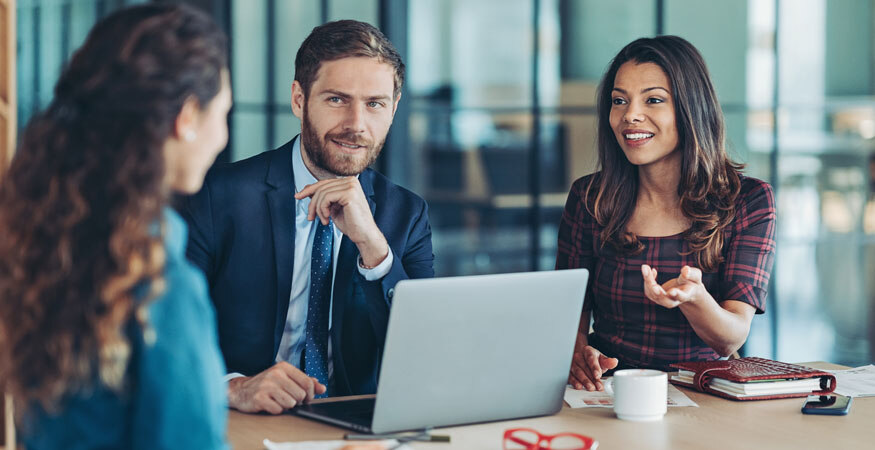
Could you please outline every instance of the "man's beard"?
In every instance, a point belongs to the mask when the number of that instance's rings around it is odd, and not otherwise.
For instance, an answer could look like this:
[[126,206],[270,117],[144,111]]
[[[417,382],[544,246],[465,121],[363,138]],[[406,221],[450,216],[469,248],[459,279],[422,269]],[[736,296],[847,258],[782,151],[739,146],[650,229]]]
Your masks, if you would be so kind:
[[[302,127],[302,142],[306,153],[311,162],[320,169],[328,172],[337,176],[355,176],[361,173],[377,159],[385,142],[385,137],[376,145],[372,142],[364,139],[355,133],[345,133],[327,134],[324,140],[320,137],[310,121],[306,107],[303,112]],[[363,159],[358,155],[349,155],[341,153],[334,154],[326,148],[329,140],[335,140],[350,144],[363,146],[366,153]]]

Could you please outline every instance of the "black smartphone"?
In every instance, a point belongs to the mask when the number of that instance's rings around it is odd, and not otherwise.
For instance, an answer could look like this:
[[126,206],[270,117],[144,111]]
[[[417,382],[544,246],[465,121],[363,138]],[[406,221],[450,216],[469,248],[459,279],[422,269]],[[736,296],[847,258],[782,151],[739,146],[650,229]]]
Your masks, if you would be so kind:
[[802,413],[807,414],[840,415],[844,415],[848,414],[852,398],[839,395],[809,395],[802,408]]

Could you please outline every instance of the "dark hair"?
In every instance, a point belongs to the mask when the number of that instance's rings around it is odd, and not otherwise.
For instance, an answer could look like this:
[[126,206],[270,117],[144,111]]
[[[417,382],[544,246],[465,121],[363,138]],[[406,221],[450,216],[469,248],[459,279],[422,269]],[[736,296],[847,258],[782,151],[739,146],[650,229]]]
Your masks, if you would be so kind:
[[602,245],[609,243],[628,253],[639,253],[644,247],[633,234],[624,229],[635,207],[638,189],[638,168],[629,162],[619,145],[609,121],[615,76],[625,62],[657,64],[670,80],[682,163],[678,192],[682,212],[693,223],[684,235],[701,268],[706,271],[715,271],[722,261],[723,231],[734,219],[736,199],[740,190],[740,173],[743,165],[732,162],[725,149],[725,131],[723,115],[704,60],[692,44],[678,36],[659,36],[654,38],[641,38],[625,46],[612,61],[599,86],[597,102],[598,118],[598,152],[600,172],[591,178],[585,192],[586,207],[604,229],[601,238]]
[[210,17],[187,6],[148,4],[120,10],[98,23],[59,77],[51,105],[29,122],[16,155],[0,187],[0,379],[22,404],[37,401],[52,408],[63,394],[100,382],[113,389],[121,388],[131,349],[124,330],[134,317],[146,333],[145,304],[162,290],[165,257],[160,230],[161,210],[167,201],[163,147],[186,100],[194,98],[203,109],[219,93],[227,63],[226,39]]
[[405,66],[400,56],[392,44],[381,31],[368,23],[352,20],[338,20],[315,27],[299,48],[295,60],[295,80],[302,86],[305,96],[309,95],[310,88],[315,81],[322,62],[337,60],[350,57],[364,57],[375,58],[392,66],[395,70],[394,83],[394,97],[399,98],[405,77]]

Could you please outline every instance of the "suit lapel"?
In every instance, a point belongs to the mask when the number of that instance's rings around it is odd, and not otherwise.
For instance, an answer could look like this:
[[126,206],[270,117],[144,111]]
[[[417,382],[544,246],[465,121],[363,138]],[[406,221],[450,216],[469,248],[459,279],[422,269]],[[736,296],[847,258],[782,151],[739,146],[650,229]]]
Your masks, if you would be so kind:
[[[343,319],[346,305],[352,295],[353,278],[356,274],[359,251],[355,244],[345,235],[341,242],[335,274],[333,296],[332,329],[331,335],[332,337],[333,359],[335,363],[335,383],[345,383],[347,391],[351,390],[346,374],[342,353]],[[372,216],[375,211],[375,206],[372,178],[373,172],[367,168],[359,177],[363,191],[368,201]]]
[[367,199],[372,215],[376,214],[375,213],[376,206],[374,198],[373,180],[374,176],[374,172],[370,169],[367,169],[360,175],[359,180],[361,185],[364,193]]
[[277,285],[276,286],[276,316],[274,334],[274,355],[278,350],[286,320],[291,289],[294,257],[295,219],[294,183],[292,165],[292,140],[277,151],[270,163],[265,181],[272,189],[266,192],[266,198],[270,215]]

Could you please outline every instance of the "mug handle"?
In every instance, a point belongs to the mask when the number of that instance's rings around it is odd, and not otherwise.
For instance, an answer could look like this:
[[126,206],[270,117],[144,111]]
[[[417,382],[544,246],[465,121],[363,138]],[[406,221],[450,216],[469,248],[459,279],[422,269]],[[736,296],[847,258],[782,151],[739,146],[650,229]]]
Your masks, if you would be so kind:
[[604,391],[613,397],[614,394],[613,389],[613,377],[609,377],[611,378],[603,379],[601,380],[604,386]]

